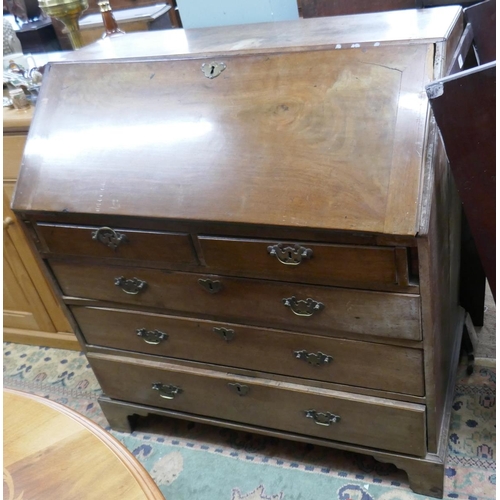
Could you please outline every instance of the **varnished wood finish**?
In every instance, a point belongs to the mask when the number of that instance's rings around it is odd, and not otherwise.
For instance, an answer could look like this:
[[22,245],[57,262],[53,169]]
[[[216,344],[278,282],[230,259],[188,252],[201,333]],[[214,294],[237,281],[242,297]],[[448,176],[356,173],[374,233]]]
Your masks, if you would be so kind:
[[[252,328],[245,325],[175,317],[122,310],[113,310],[97,308],[73,307],[71,309],[88,344],[92,344],[143,353],[251,369],[303,378],[329,381],[337,383],[418,395],[424,395],[422,350],[355,341],[319,337],[263,328]],[[297,357],[298,350],[314,354],[323,353],[332,358],[329,362],[315,366]],[[141,329],[151,331],[158,330],[169,337],[155,345],[149,344],[136,333]],[[226,330],[226,338],[222,329]]]
[[160,261],[169,264],[181,265],[186,264],[197,264],[196,258],[190,236],[186,234],[171,233],[167,232],[135,231],[119,228],[109,228],[123,238],[123,242],[115,243],[116,246],[110,246],[93,237],[103,227],[95,226],[80,226],[37,224],[36,230],[48,252],[57,255],[85,256],[103,259],[110,259],[148,261]]
[[[423,406],[324,390],[294,384],[278,383],[264,379],[236,377],[206,370],[195,370],[168,363],[143,362],[121,357],[89,354],[93,368],[106,394],[117,399],[193,413],[279,429],[357,444],[363,444],[376,448],[403,452],[418,456],[426,453],[423,433],[425,429],[425,410]],[[305,416],[305,412],[310,409],[339,415],[341,419],[339,423],[326,426],[316,424],[314,420]],[[178,387],[183,391],[171,399],[162,398],[151,386],[157,382]],[[249,393],[242,396],[232,390],[227,384],[238,384],[249,386]]]
[[430,44],[447,40],[456,24],[460,22],[462,17],[462,9],[457,5],[438,8],[418,10],[412,9],[397,11],[311,19],[301,19],[294,21],[266,23],[185,30],[170,30],[142,33],[131,33],[124,37],[117,37],[110,40],[97,42],[67,56],[72,60],[107,60],[119,58],[157,57],[169,55],[200,54],[254,53],[301,51],[308,48],[322,49],[340,46],[339,49],[350,49],[353,44],[357,44],[370,46],[392,44],[402,45],[425,42]]
[[385,452],[381,450],[367,450],[360,446],[331,441],[324,439],[296,434],[221,420],[165,409],[113,400],[105,396],[101,396],[98,401],[106,414],[112,427],[123,432],[131,432],[131,420],[137,421],[137,417],[147,417],[154,414],[210,425],[220,425],[232,429],[270,436],[281,439],[286,439],[318,446],[332,447],[336,449],[371,455],[381,462],[394,464],[408,474],[409,482],[413,491],[418,494],[439,498],[443,497],[444,483],[444,460],[446,449],[446,442],[441,443],[439,455],[429,454],[421,458],[398,454]]
[[[377,283],[408,285],[404,271],[398,275],[395,249],[388,248],[349,246],[319,245],[306,242],[283,242],[267,240],[248,240],[206,237],[200,236],[199,238],[202,255],[208,272],[234,274],[244,276],[251,276],[296,282],[365,287],[370,285],[376,287]],[[298,264],[293,265],[280,262],[277,256],[271,254],[268,248],[280,245],[284,248],[291,248],[290,253],[296,247],[303,248],[305,252],[310,251],[311,256],[296,258]]]
[[[74,63],[53,64],[46,72],[14,202],[15,211],[32,226],[46,224],[33,237],[65,302],[73,311],[78,334],[107,395],[100,400],[112,426],[130,430],[136,414],[158,413],[368,453],[408,471],[413,489],[430,496],[441,496],[454,374],[463,317],[456,301],[458,285],[459,214],[456,193],[426,99],[425,84],[443,76],[452,63],[461,32],[461,9],[449,8],[305,20],[293,23],[148,34],[136,45],[132,34],[77,52]],[[162,248],[152,244],[146,255],[110,256],[90,253],[86,244],[60,242],[59,228],[46,240],[42,233],[50,226],[66,226],[68,236],[79,226],[107,226],[134,233],[181,233],[193,243],[185,257],[168,261]],[[279,243],[312,246],[298,265],[287,269],[266,248]],[[319,412],[347,411],[340,421],[325,428],[298,416],[306,403]],[[170,336],[156,345],[145,344],[136,331],[141,329],[163,331]],[[205,78],[200,65],[224,62],[226,68],[216,78]],[[311,367],[299,356],[311,360],[328,358],[328,363]],[[182,392],[160,385],[153,389],[152,384],[180,384]]]
[[48,500],[53,498],[80,499],[121,498],[125,500],[164,500],[163,496],[143,467],[121,443],[90,420],[62,405],[35,395],[4,389],[3,395],[4,445],[3,463],[4,467],[4,498]]
[[[206,318],[253,324],[328,335],[330,331],[361,333],[370,336],[403,338],[417,340],[421,339],[419,297],[408,294],[393,294],[248,279],[238,279],[213,275],[203,275],[137,268],[85,266],[70,262],[50,260],[50,265],[60,285],[64,295],[91,298],[142,307],[147,306],[160,308],[170,312],[201,315]],[[324,308],[307,317],[296,316],[290,308],[284,305],[283,300],[294,296],[299,300],[313,299],[324,304]],[[134,295],[124,292],[114,281],[121,276],[127,279],[138,279],[147,283],[144,289]],[[209,293],[199,284],[200,279],[220,282],[221,290],[216,293]]]
[[[419,170],[422,144],[417,141],[410,149],[407,142],[422,135],[427,107],[421,88],[430,81],[432,63],[426,44],[403,47],[380,47],[356,51],[356,58],[346,51],[304,52],[291,54],[223,58],[228,68],[220,77],[208,80],[200,69],[210,59],[119,64],[52,65],[38,106],[39,117],[50,103],[51,120],[32,124],[14,207],[19,210],[121,215],[131,213],[148,218],[168,213],[169,218],[352,230],[414,235],[416,227]],[[101,112],[103,106],[120,114],[121,129],[109,134],[109,115]],[[87,172],[71,200],[65,194],[82,168]],[[294,76],[305,67],[314,73],[315,88]],[[127,82],[137,74],[146,86],[141,94]],[[274,185],[286,186],[287,196],[273,197]],[[85,113],[76,112],[87,99],[95,100],[95,106],[87,107]],[[72,132],[77,118],[85,124],[77,137]],[[83,85],[86,78],[102,90],[96,95],[93,86]],[[37,178],[36,190],[22,187]],[[405,95],[402,106],[393,95]],[[94,185],[100,188],[94,196],[88,196]],[[114,169],[121,171],[119,177],[108,174]],[[140,183],[135,166],[141,165]],[[154,156],[146,157],[154,143]],[[106,169],[99,161],[106,156]],[[43,164],[39,157],[43,142]],[[130,192],[123,192],[123,186],[130,186]],[[168,159],[157,164],[156,157]],[[190,203],[184,203],[189,191]]]

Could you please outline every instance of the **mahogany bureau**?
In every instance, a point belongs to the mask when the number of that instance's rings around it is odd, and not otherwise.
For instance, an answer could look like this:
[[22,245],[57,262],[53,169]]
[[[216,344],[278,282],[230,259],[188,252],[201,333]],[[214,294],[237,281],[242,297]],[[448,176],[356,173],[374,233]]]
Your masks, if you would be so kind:
[[[441,497],[452,393],[464,316],[457,299],[460,206],[425,93],[425,85],[445,72],[463,27],[460,7],[443,8],[181,32],[141,34],[149,45],[156,39],[164,53],[145,59],[128,36],[111,41],[103,50],[79,51],[72,60],[49,66],[29,134],[13,204],[54,282],[105,395],[99,401],[113,429],[129,430],[133,415],[159,414],[369,454],[407,470],[411,487],[419,493]],[[184,45],[163,43],[183,36]]]

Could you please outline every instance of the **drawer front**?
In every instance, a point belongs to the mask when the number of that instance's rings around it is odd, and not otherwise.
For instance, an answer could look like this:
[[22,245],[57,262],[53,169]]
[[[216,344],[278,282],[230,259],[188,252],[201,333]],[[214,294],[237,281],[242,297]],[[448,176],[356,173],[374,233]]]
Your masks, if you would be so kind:
[[182,233],[174,233],[147,231],[137,231],[125,229],[91,226],[80,226],[38,223],[36,227],[38,234],[50,253],[58,255],[79,256],[107,259],[118,259],[156,262],[160,261],[166,265],[170,264],[197,265],[198,261],[195,254],[190,235]]
[[95,345],[191,360],[285,375],[421,396],[424,396],[423,369],[423,358],[421,350],[365,342],[328,338],[267,329],[254,328],[235,324],[182,318],[153,314],[89,307],[75,307],[71,309],[87,342]]
[[344,289],[202,275],[141,268],[87,266],[61,261],[52,261],[51,266],[65,295],[109,301],[132,305],[160,308],[172,312],[202,315],[207,319],[214,319],[311,333],[320,332],[326,335],[339,332],[411,339],[421,339],[419,297],[414,295],[363,291]]
[[105,394],[111,398],[275,429],[397,452],[421,456],[425,454],[425,406],[358,395],[248,377],[239,377],[214,371],[189,368],[167,363],[158,363],[90,353],[88,358]]
[[[377,285],[408,285],[408,275],[406,249],[338,245],[330,245],[311,243],[284,242],[257,240],[246,240],[225,238],[199,237],[200,246],[207,266],[210,272],[219,273],[226,273],[244,276],[257,277],[295,282],[346,286],[363,288],[368,286],[375,289]],[[398,273],[397,258],[401,260]]]

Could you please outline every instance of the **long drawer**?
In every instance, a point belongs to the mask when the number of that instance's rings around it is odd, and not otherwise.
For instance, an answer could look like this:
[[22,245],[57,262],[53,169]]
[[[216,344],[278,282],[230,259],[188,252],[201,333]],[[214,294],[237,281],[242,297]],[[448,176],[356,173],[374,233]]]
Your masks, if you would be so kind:
[[183,359],[267,372],[420,396],[424,395],[423,366],[423,354],[421,350],[373,343],[329,338],[233,324],[103,308],[75,306],[71,309],[87,342],[94,345]]
[[326,244],[225,238],[218,238],[207,236],[199,236],[198,238],[206,266],[210,272],[305,283],[374,288],[384,285],[408,285],[408,256],[405,248],[377,247]]
[[107,259],[131,260],[155,262],[161,261],[165,266],[169,264],[178,265],[197,265],[198,262],[191,239],[189,234],[181,233],[135,230],[106,227],[37,223],[36,228],[38,235],[51,254],[59,255],[80,256]]
[[65,261],[51,261],[50,265],[65,295],[117,302],[138,307],[145,306],[159,308],[172,312],[202,315],[208,319],[212,319],[295,330],[311,333],[320,332],[326,335],[336,332],[343,332],[417,340],[421,338],[419,297],[415,295],[364,291],[276,282],[202,275],[141,268],[106,266],[88,266]]
[[105,394],[111,398],[270,428],[392,451],[421,456],[426,453],[425,406],[310,387],[301,385],[270,381],[265,379],[236,376],[213,371],[189,368],[169,363],[160,363],[116,356],[88,353],[89,360]]

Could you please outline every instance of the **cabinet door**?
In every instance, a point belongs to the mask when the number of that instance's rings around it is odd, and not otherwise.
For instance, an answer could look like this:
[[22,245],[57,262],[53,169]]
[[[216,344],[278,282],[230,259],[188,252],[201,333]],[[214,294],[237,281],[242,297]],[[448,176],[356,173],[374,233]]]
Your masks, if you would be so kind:
[[3,196],[4,242],[4,255],[3,259],[4,271],[4,340],[23,343],[73,349],[79,349],[77,341],[66,318],[37,261],[14,214],[10,209],[10,204],[25,142],[25,135],[4,136],[4,173]]
[[36,331],[55,332],[56,330],[45,308],[14,243],[10,233],[15,230],[18,223],[6,205],[8,201],[4,188],[4,252],[3,256],[4,274],[3,290],[4,294],[4,327]]

